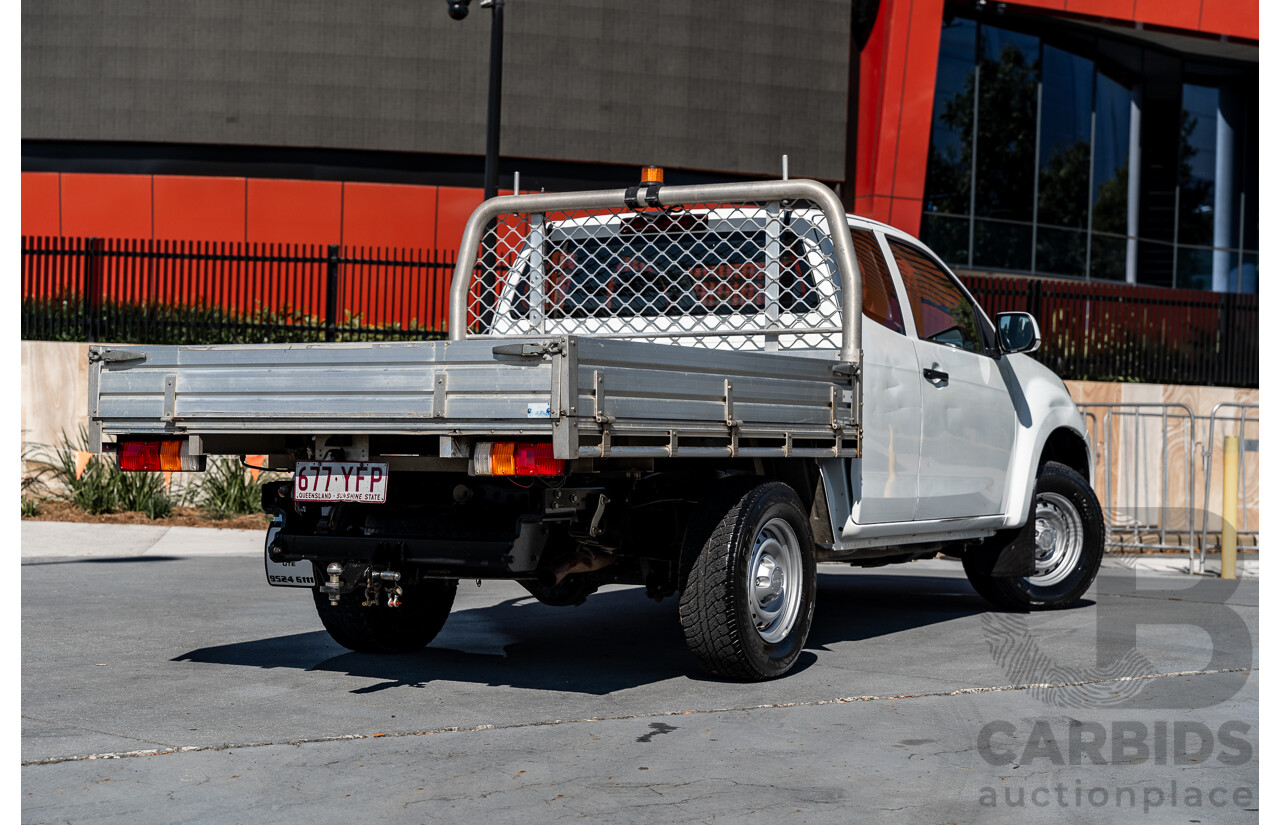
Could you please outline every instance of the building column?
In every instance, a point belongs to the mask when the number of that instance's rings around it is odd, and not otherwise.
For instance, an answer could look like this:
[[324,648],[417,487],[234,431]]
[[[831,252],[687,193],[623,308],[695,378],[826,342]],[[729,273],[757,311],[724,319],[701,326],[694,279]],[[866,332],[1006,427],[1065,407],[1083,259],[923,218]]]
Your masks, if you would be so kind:
[[1127,185],[1126,261],[1125,270],[1125,281],[1131,284],[1137,283],[1139,214],[1141,191],[1141,174],[1142,170],[1141,155],[1141,85],[1131,93]]
[[943,0],[884,0],[868,41],[860,53],[854,209],[858,214],[887,223],[914,235],[919,235],[943,12]]
[[1226,114],[1228,93],[1224,87],[1218,94],[1214,188],[1214,222],[1212,264],[1212,289],[1216,292],[1235,292],[1235,279],[1231,277],[1236,258],[1232,251],[1237,241],[1232,235],[1232,218],[1235,206],[1234,169],[1234,129]]

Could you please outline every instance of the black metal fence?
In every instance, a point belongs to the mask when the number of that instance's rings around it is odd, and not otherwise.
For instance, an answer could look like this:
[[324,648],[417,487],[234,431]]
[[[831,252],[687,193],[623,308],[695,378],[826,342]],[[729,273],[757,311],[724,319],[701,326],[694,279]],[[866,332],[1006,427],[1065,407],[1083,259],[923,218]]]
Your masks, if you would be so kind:
[[41,237],[22,237],[22,337],[31,340],[72,340],[126,343],[245,343],[442,338],[455,257],[433,250],[348,248],[324,246]]
[[[23,339],[197,344],[442,338],[445,333],[455,254],[441,251],[262,244],[89,239],[23,236],[21,332]],[[1110,283],[1048,280],[969,274],[962,278],[988,313],[1015,310],[1029,311],[1039,319],[1044,343],[1036,356],[1064,378],[1254,387],[1258,385],[1258,296],[1144,287]]]
[[1044,343],[1034,356],[1067,379],[1257,387],[1259,378],[1259,304],[1257,295],[1139,286],[1115,283],[1050,280],[970,274],[961,278],[989,315],[1005,311],[1026,311],[1038,318]]

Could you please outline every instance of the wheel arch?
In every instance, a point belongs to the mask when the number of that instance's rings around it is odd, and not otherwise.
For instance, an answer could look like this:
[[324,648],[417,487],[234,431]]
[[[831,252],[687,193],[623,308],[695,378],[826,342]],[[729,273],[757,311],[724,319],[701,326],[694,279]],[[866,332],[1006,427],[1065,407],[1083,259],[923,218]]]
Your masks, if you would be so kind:
[[1092,476],[1092,457],[1087,443],[1081,434],[1069,428],[1060,426],[1049,434],[1041,450],[1037,468],[1041,467],[1049,461],[1055,461],[1069,467],[1091,482]]
[[1049,461],[1056,461],[1076,471],[1091,485],[1092,481],[1093,457],[1088,445],[1082,420],[1075,408],[1057,407],[1046,411],[1034,440],[1028,439],[1016,450],[1010,479],[1021,479],[1009,486],[1005,512],[1005,526],[1009,528],[1021,527],[1030,511],[1036,480],[1041,468]]

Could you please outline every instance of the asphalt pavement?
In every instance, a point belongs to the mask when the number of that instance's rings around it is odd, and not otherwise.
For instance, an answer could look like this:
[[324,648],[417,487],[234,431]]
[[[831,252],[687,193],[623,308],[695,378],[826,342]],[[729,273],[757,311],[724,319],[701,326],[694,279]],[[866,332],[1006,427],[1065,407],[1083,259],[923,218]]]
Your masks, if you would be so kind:
[[684,646],[672,599],[655,605],[637,588],[608,587],[577,608],[543,607],[512,582],[463,582],[450,620],[430,648],[409,656],[381,657],[344,651],[322,631],[308,592],[266,586],[257,531],[26,523],[22,527],[22,822],[69,822],[548,822],[574,818],[595,822],[1013,822],[1056,816],[1080,822],[1250,822],[1258,819],[1258,580],[1235,581],[1108,567],[1081,607],[1031,616],[990,612],[954,562],[938,560],[869,570],[822,566],[814,626],[798,669],[786,678],[758,685],[724,682],[703,675]]

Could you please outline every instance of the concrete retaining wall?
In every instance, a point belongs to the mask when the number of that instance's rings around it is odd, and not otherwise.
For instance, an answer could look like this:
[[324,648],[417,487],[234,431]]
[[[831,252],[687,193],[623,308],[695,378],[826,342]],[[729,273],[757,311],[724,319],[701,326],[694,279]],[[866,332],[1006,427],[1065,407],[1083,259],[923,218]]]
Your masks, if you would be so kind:
[[64,432],[74,440],[81,426],[87,426],[88,344],[71,342],[21,341],[21,422],[23,445],[58,445]]

